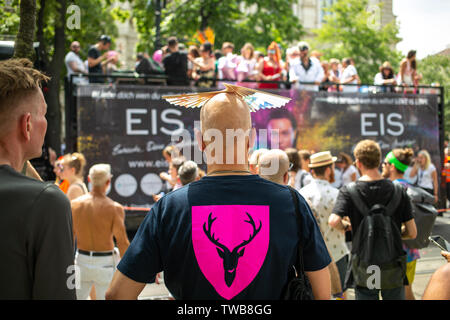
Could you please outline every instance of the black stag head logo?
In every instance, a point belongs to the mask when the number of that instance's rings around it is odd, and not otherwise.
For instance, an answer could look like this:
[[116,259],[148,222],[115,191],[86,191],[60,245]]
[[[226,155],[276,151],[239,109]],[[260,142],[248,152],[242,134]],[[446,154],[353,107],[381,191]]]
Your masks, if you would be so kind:
[[236,275],[236,270],[238,262],[238,259],[244,255],[245,246],[251,242],[259,232],[262,226],[261,220],[259,226],[257,229],[253,219],[250,214],[246,213],[250,220],[244,220],[245,222],[250,224],[253,228],[253,231],[248,240],[243,241],[242,243],[237,246],[231,251],[224,245],[219,242],[219,238],[215,239],[214,233],[211,234],[211,229],[213,222],[218,218],[212,218],[212,213],[209,214],[208,221],[208,227],[206,227],[206,223],[204,223],[203,228],[205,234],[208,238],[216,247],[218,253],[223,262],[225,282],[229,288],[232,284]]

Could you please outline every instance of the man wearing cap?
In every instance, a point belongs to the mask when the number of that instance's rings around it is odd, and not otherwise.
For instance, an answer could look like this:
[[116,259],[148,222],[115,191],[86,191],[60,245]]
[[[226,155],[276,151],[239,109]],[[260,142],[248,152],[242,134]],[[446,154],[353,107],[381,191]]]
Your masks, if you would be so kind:
[[[111,37],[104,35],[102,35],[96,45],[91,46],[88,52],[88,70],[90,74],[104,74],[103,66],[110,62],[114,60],[114,57],[112,56],[108,58],[108,52],[106,52],[110,49],[111,43]],[[105,82],[103,77],[89,77],[89,83],[103,83]],[[106,51],[102,55],[101,51]]]
[[[339,191],[330,184],[334,182],[334,164],[337,158],[332,156],[329,150],[311,155],[309,164],[312,174],[315,179],[310,183],[300,190],[300,194],[307,200],[316,218],[331,256],[336,263],[338,273],[334,276],[339,280],[337,287],[344,288],[344,282],[349,256],[349,252],[345,240],[345,234],[333,228],[328,225],[328,220],[336,201]],[[345,294],[341,291],[333,293],[336,298],[343,298]],[[334,275],[331,273],[332,279]]]
[[[328,266],[331,261],[316,221],[305,201],[294,189],[293,194],[288,187],[268,181],[250,173],[248,165],[248,151],[253,145],[256,133],[252,128],[250,109],[244,100],[234,93],[219,93],[203,105],[200,112],[200,129],[196,134],[200,150],[206,154],[207,176],[186,186],[169,193],[156,203],[144,220],[120,264],[107,293],[107,299],[136,299],[147,283],[154,283],[156,273],[164,271],[164,282],[175,299],[225,300],[280,299],[283,295],[288,281],[292,279],[299,240],[302,245],[305,275],[310,279],[314,299],[330,299],[330,282]],[[296,218],[296,202],[300,213],[301,229],[299,230]]]
[[[300,59],[294,63],[290,65],[289,74],[289,78],[291,83],[295,83],[295,87],[298,89],[312,91],[319,91],[319,86],[322,81],[324,77],[324,72],[319,60],[313,57],[309,57],[309,45],[305,42],[300,42],[298,45],[300,52]],[[310,83],[308,84],[301,84],[303,83]]]
[[74,235],[77,239],[77,251],[75,259],[75,264],[79,267],[80,273],[80,286],[77,290],[77,300],[86,300],[93,285],[96,289],[96,298],[104,301],[105,293],[113,276],[116,266],[120,258],[114,246],[114,237],[116,241],[120,256],[123,256],[129,245],[124,222],[125,215],[123,207],[106,196],[106,193],[111,181],[111,167],[107,164],[98,164],[91,167],[88,178],[92,186],[92,191],[72,201],[73,227]]

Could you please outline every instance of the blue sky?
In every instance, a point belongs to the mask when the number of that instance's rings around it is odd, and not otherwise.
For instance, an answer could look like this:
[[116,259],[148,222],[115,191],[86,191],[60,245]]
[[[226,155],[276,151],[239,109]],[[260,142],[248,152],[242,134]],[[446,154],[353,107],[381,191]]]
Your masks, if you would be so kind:
[[417,57],[420,59],[443,50],[450,45],[450,0],[393,0],[393,12],[396,17],[400,25],[400,30],[399,35],[403,40],[397,45],[397,49],[406,54],[409,50],[413,49],[417,50]]

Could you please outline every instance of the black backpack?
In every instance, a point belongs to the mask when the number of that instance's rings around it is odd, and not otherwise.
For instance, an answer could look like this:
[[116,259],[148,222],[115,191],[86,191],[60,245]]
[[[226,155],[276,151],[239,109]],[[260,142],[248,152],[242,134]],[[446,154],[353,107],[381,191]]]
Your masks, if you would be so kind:
[[362,287],[370,287],[369,282],[372,283],[374,271],[379,267],[380,277],[378,283],[380,287],[375,289],[391,289],[403,286],[406,272],[406,254],[402,247],[401,232],[391,216],[396,212],[401,200],[403,189],[402,185],[394,184],[394,192],[391,199],[387,205],[380,204],[376,204],[369,208],[363,200],[354,182],[347,185],[347,189],[358,212],[363,215],[362,221],[353,237],[352,250],[351,268],[355,284]]
[[[407,194],[411,201],[413,209],[413,215],[415,220],[417,231],[417,235],[415,239],[403,240],[406,246],[411,249],[419,249],[426,248],[430,242],[428,238],[431,235],[436,218],[438,213],[436,209],[433,205],[435,200],[433,196],[419,187],[410,186],[406,186]],[[393,183],[399,183],[398,181]]]

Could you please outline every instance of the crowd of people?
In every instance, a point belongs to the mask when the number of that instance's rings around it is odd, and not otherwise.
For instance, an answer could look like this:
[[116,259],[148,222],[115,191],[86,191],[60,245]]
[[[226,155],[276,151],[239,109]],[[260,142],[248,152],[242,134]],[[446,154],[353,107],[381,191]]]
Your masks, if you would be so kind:
[[[310,45],[304,41],[286,49],[284,55],[279,44],[272,42],[267,48],[266,53],[257,51],[251,43],[247,43],[240,49],[237,55],[235,45],[230,42],[224,42],[219,50],[214,50],[213,45],[207,41],[199,46],[193,44],[187,48],[174,37],[170,37],[164,47],[155,51],[151,57],[148,53],[137,53],[135,71],[139,75],[167,75],[166,85],[194,85],[200,87],[209,87],[220,86],[220,81],[231,81],[239,85],[264,89],[293,87],[313,91],[330,91],[357,92],[361,83],[354,60],[350,56],[341,60],[334,58],[327,60],[320,59],[324,55],[316,50],[310,51]],[[65,59],[68,75],[75,74],[81,75],[73,79],[75,83],[86,81],[82,75],[94,74],[109,74],[118,70],[119,53],[110,49],[111,43],[111,37],[104,35],[99,38],[98,43],[90,47],[87,60],[83,62],[79,55],[81,45],[77,42],[73,42]],[[396,73],[388,60],[380,66],[380,72],[374,76],[374,85],[382,86],[382,91],[394,91],[394,86],[417,86],[422,77],[417,71],[416,51],[412,49],[400,63],[399,69]],[[106,77],[90,76],[89,83],[105,82]]]
[[[245,143],[222,143],[222,150],[216,148],[214,156],[206,151],[211,141],[206,138],[208,130],[219,130],[225,137],[228,129],[251,132],[252,124],[249,107],[245,101],[233,93],[220,93],[209,100],[201,109],[198,147],[206,154],[207,168],[204,173],[171,145],[162,154],[169,164],[169,171],[159,175],[167,183],[168,194],[155,195],[155,204],[145,218],[130,245],[126,234],[124,207],[106,196],[112,177],[111,165],[95,164],[88,171],[89,192],[83,177],[87,159],[78,152],[57,158],[54,164],[56,179],[54,183],[40,182],[27,161],[40,156],[47,126],[46,105],[39,83],[49,79],[34,69],[30,61],[14,59],[0,62],[0,204],[3,213],[0,217],[0,255],[0,299],[85,299],[90,295],[99,299],[137,299],[147,283],[153,283],[163,271],[165,284],[175,299],[280,299],[284,294],[288,282],[296,276],[294,266],[301,253],[303,272],[309,280],[312,296],[316,299],[345,299],[347,288],[355,288],[356,299],[378,299],[380,291],[383,299],[411,299],[417,252],[404,246],[403,240],[416,238],[417,229],[407,191],[410,185],[405,174],[410,178],[418,177],[418,185],[434,196],[436,171],[425,151],[421,151],[412,165],[414,157],[411,149],[395,149],[383,158],[379,144],[371,140],[360,141],[355,147],[352,156],[342,153],[335,158],[330,151],[284,150],[254,150],[251,135],[243,136]],[[450,264],[445,264],[435,272],[422,298],[450,299]],[[244,152],[244,161],[217,161],[217,157],[227,158],[228,152]],[[381,278],[372,285],[366,271],[374,265],[379,267]],[[450,253],[443,251],[442,255],[450,262]],[[351,248],[345,239],[350,230]],[[375,222],[365,216],[373,212]],[[363,202],[368,208],[360,210]]]

